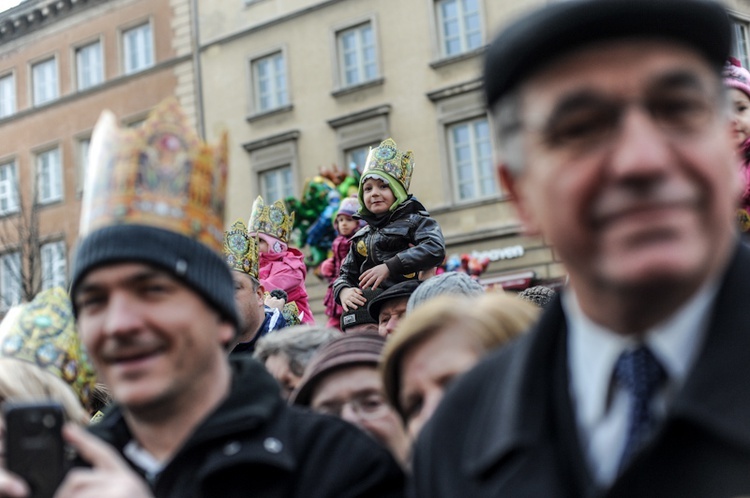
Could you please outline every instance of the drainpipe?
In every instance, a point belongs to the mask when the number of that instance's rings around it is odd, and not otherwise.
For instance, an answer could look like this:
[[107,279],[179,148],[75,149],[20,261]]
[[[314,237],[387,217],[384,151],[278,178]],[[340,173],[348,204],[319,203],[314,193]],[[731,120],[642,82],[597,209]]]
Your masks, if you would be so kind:
[[195,106],[196,112],[196,126],[198,135],[202,140],[206,141],[205,131],[202,83],[202,73],[200,47],[199,22],[198,5],[198,0],[190,0],[192,19],[192,50],[193,62],[194,80],[196,104]]

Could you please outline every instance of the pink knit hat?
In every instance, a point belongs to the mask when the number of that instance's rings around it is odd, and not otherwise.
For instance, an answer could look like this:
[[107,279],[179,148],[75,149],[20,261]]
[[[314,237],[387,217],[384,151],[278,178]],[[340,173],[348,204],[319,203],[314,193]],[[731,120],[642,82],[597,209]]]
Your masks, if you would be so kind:
[[336,214],[344,214],[351,217],[359,210],[359,202],[358,198],[353,196],[354,197],[347,197],[341,200],[340,206]]
[[743,68],[739,60],[733,57],[729,57],[722,71],[724,85],[728,87],[737,89],[745,93],[750,98],[750,73],[747,69]]

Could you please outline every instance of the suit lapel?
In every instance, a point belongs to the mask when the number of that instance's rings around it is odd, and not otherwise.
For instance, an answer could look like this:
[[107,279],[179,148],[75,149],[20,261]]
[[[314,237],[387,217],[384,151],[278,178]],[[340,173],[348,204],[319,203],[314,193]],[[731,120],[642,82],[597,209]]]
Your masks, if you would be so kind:
[[[466,472],[480,479],[491,478],[497,486],[496,490],[526,490],[530,496],[560,496],[571,491],[571,485],[588,482],[585,465],[581,459],[574,419],[568,399],[564,406],[555,406],[563,398],[568,398],[565,317],[558,297],[549,307],[535,327],[507,352],[511,357],[503,367],[508,371],[496,372],[503,382],[495,383],[486,392],[489,407],[480,414],[475,422],[485,430],[473,432],[466,442],[464,459]],[[566,435],[574,440],[575,445],[560,451],[561,424],[565,426]],[[578,461],[570,465],[561,460],[575,455]]]

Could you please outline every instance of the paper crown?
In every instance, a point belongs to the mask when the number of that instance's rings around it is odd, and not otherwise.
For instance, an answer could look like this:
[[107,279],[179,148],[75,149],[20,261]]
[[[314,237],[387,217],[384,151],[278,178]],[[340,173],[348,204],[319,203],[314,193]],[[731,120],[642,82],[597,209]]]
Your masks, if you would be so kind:
[[178,233],[203,243],[220,253],[223,245],[223,226],[224,204],[227,180],[227,135],[223,134],[219,144],[213,147],[202,142],[189,124],[187,118],[174,98],[169,98],[156,107],[145,122],[138,128],[119,128],[112,112],[104,111],[96,126],[91,141],[89,164],[95,165],[88,176],[83,197],[80,236],[85,235],[101,227],[121,224],[148,225]]
[[224,254],[229,267],[233,270],[241,271],[257,279],[259,276],[259,267],[258,244],[257,236],[250,236],[244,223],[238,219],[224,235]]
[[388,138],[381,143],[377,148],[371,148],[368,154],[362,176],[364,179],[368,173],[384,172],[391,177],[396,180],[403,186],[404,190],[408,192],[414,166],[413,155],[413,151],[402,152],[398,150],[395,142],[392,138]]
[[8,318],[11,322],[3,325],[3,333],[0,339],[0,356],[24,361],[37,365],[60,378],[72,387],[84,407],[89,408],[91,401],[91,395],[96,382],[96,375],[88,356],[77,334],[71,303],[67,294],[62,288],[56,287],[39,293],[32,302],[20,306],[19,311]]
[[287,214],[286,208],[282,200],[278,200],[269,206],[266,206],[261,196],[258,196],[253,205],[252,212],[248,225],[249,225],[248,231],[251,233],[260,233],[269,235],[278,239],[283,243],[287,243],[292,232],[294,221],[294,213]]

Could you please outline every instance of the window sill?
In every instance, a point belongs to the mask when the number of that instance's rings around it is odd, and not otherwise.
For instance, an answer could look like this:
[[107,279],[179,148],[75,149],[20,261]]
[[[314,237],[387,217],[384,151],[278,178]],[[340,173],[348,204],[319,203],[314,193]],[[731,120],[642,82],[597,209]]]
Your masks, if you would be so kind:
[[287,105],[268,110],[257,113],[252,114],[246,117],[246,122],[251,123],[272,116],[288,112],[293,109],[293,104],[289,104]]
[[342,96],[362,90],[382,85],[384,84],[384,78],[380,77],[373,80],[368,81],[364,83],[341,88],[334,91],[331,94],[334,98]]
[[511,199],[508,195],[503,192],[499,192],[490,196],[479,199],[453,200],[450,204],[431,209],[429,211],[432,216],[455,211],[475,208],[487,205],[496,204]]
[[0,219],[3,219],[12,217],[20,214],[20,209],[15,209],[17,210],[11,210],[2,212],[1,210],[0,212]]
[[433,69],[437,69],[441,67],[455,63],[473,58],[483,54],[486,49],[486,45],[481,47],[465,52],[456,55],[448,56],[444,57],[429,63],[429,66]]
[[56,199],[45,201],[37,201],[34,205],[38,208],[45,208],[63,204],[64,203],[64,199],[60,198],[61,199]]

